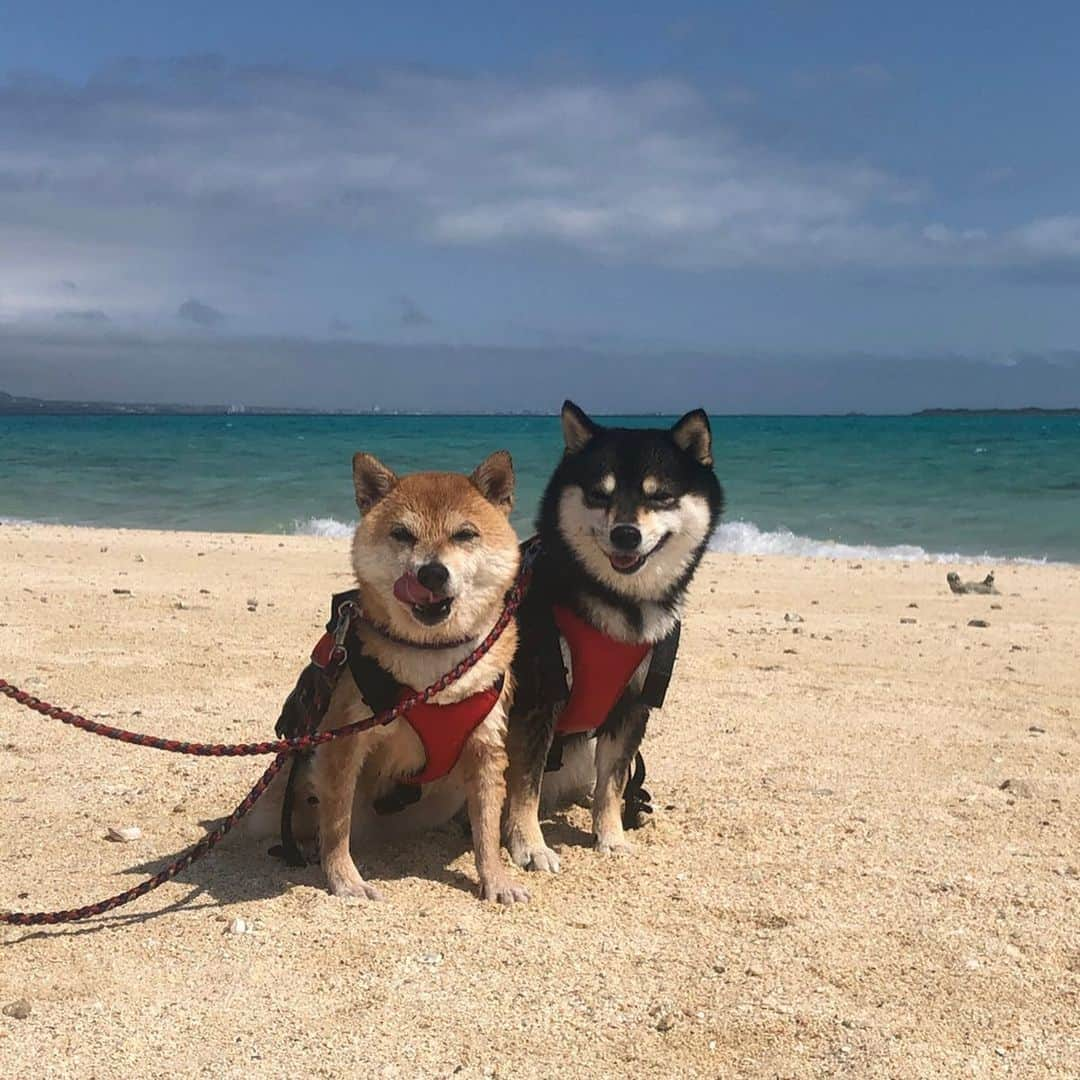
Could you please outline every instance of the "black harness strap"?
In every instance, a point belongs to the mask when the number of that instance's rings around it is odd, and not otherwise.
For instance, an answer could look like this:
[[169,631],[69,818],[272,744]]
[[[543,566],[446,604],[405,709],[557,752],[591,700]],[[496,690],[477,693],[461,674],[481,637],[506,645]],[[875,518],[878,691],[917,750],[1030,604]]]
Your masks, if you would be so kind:
[[643,703],[652,708],[662,707],[672,677],[677,656],[681,633],[681,622],[677,621],[667,636],[653,647],[648,670],[641,695]]
[[646,776],[646,768],[643,756],[639,750],[635,757],[634,769],[624,789],[624,802],[622,820],[625,829],[632,830],[643,826],[645,816],[654,813],[650,793],[643,787]]
[[[274,730],[279,738],[294,738],[309,734],[327,712],[334,687],[325,670],[311,662],[302,672],[295,687],[286,699]],[[296,840],[293,825],[295,806],[295,787],[300,770],[310,767],[314,752],[309,750],[293,756],[289,763],[280,819],[281,844],[270,848],[269,855],[282,857],[289,866],[303,866],[308,863]],[[332,596],[330,617],[326,625],[327,632],[334,631],[342,604],[357,601],[359,590],[351,590]]]

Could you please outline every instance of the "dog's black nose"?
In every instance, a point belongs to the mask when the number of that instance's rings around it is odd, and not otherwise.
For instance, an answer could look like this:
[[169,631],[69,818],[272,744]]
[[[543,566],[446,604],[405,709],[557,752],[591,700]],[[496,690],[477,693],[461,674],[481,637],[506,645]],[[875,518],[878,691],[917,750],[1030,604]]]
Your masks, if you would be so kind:
[[640,546],[642,539],[640,530],[635,525],[619,524],[610,529],[610,542],[618,549],[624,551],[634,551]]
[[421,585],[432,592],[438,593],[443,591],[448,581],[450,571],[441,563],[436,561],[425,564],[418,569],[416,576]]

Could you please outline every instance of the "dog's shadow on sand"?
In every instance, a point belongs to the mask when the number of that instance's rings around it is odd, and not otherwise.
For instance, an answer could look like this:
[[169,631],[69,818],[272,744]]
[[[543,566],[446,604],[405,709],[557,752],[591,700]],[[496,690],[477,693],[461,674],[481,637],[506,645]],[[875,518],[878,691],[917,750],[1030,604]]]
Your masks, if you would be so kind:
[[[149,921],[192,907],[225,911],[246,903],[278,897],[298,886],[327,890],[322,870],[319,865],[289,866],[282,858],[268,854],[276,841],[235,834],[226,838],[219,847],[176,876],[177,885],[188,887],[184,895],[163,906],[135,912],[119,909],[72,924],[27,929],[25,934],[6,943],[10,946],[47,936],[77,936]],[[352,846],[354,857],[365,879],[375,885],[412,878],[438,882],[475,897],[479,889],[471,865],[469,874],[451,865],[472,851],[472,838],[466,821],[460,817],[443,826],[412,835]],[[548,842],[556,848],[592,846],[592,837],[571,823],[566,815],[557,814],[543,825]],[[191,845],[126,868],[122,873],[142,880],[155,874],[189,850]],[[220,824],[220,819],[199,822],[208,831]]]

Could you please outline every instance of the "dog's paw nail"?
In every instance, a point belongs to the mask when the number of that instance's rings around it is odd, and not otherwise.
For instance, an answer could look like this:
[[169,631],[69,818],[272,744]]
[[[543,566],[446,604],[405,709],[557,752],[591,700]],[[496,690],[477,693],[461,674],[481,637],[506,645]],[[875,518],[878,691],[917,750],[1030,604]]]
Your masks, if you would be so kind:
[[362,880],[330,881],[330,892],[337,898],[348,900],[360,900],[381,901],[385,898],[378,888]]
[[611,856],[628,856],[633,854],[633,847],[624,841],[610,841],[597,838],[595,846],[595,850],[599,853]]
[[525,868],[532,870],[542,870],[549,874],[558,874],[558,855],[549,848],[539,848],[529,852],[529,860]]
[[506,906],[529,901],[530,895],[527,890],[508,882],[501,882],[490,885],[482,885],[480,895],[482,900],[490,900]]

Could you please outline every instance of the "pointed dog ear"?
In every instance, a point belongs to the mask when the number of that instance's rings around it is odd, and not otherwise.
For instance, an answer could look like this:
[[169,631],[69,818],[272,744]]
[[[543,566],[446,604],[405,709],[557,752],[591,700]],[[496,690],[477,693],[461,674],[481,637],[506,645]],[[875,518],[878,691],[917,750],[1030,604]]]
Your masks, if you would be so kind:
[[508,516],[512,511],[514,503],[515,476],[510,452],[500,450],[493,453],[480,464],[471,475],[470,480],[486,499]]
[[567,399],[562,406],[561,418],[565,444],[567,454],[573,454],[579,452],[601,430],[599,425],[595,424],[584,411]]
[[355,453],[353,460],[353,474],[356,502],[361,513],[366,513],[381,499],[391,491],[398,481],[397,476],[374,456],[366,453]]
[[677,446],[704,466],[713,466],[711,429],[707,414],[700,408],[684,415],[671,429],[671,434]]

